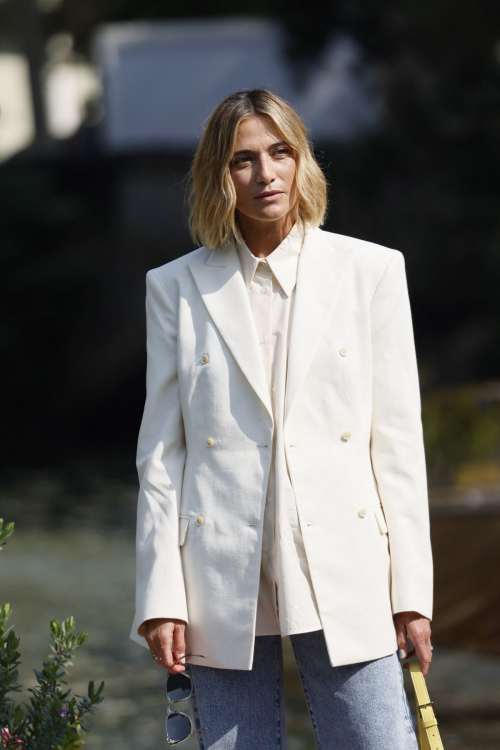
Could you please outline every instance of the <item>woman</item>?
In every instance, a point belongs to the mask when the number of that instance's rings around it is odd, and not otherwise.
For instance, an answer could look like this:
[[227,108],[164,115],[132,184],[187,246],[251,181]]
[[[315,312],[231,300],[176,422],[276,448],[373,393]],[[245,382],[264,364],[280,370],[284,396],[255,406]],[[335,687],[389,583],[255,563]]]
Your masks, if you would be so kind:
[[323,750],[404,750],[417,747],[398,659],[416,654],[426,675],[431,658],[432,562],[418,376],[403,254],[399,251],[320,229],[326,210],[326,185],[300,118],[286,102],[267,90],[238,91],[220,103],[208,120],[191,168],[191,230],[199,249],[147,273],[147,396],[138,442],[137,611],[130,637],[150,649],[155,661],[173,675],[185,671],[192,679],[191,705],[201,748],[286,748],[281,639],[290,635],[318,745]]

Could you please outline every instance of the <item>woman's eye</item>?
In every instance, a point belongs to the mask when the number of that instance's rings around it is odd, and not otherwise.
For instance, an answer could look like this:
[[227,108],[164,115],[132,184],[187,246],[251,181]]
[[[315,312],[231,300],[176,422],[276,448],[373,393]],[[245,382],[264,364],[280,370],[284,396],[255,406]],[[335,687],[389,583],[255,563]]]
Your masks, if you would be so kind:
[[[246,163],[251,161],[251,155],[242,155],[244,156],[237,157],[232,163],[233,166],[242,165]],[[285,156],[290,155],[290,149],[286,147],[280,147],[273,152],[273,156]]]

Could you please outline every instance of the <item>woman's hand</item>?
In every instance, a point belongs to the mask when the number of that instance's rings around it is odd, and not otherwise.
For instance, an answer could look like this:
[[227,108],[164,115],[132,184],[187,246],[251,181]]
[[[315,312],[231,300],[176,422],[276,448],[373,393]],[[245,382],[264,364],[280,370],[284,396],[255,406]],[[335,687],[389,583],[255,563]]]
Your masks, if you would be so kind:
[[145,621],[146,631],[145,637],[152,655],[157,655],[161,657],[161,660],[157,660],[157,663],[171,673],[176,674],[185,670],[185,667],[183,663],[174,664],[175,661],[184,656],[186,651],[185,642],[185,632],[186,622],[179,619],[169,619],[158,618]]
[[[396,613],[394,619],[396,630],[400,658],[408,659],[416,655],[420,663],[423,676],[427,675],[430,663],[432,659],[432,649],[430,641],[431,630],[429,618],[423,616],[419,613],[414,611]],[[410,638],[414,646],[412,650],[408,650],[408,637]],[[409,669],[409,663],[404,663],[403,668]]]

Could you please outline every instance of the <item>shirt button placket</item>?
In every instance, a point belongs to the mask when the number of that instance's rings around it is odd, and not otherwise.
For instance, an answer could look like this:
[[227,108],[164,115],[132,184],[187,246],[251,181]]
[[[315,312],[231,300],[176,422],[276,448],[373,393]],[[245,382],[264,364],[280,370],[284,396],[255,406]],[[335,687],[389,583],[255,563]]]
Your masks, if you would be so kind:
[[272,276],[270,272],[269,264],[258,263],[254,276],[254,289],[255,299],[253,307],[254,316],[257,332],[258,343],[262,347],[261,354],[269,385],[271,377],[271,356],[270,343],[272,294]]

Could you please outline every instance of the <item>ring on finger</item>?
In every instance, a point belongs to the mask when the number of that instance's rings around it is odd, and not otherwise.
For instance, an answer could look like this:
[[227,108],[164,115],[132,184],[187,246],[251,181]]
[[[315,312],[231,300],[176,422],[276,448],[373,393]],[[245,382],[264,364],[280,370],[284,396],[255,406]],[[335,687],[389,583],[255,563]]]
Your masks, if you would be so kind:
[[162,660],[162,659],[161,655],[156,654],[152,654],[152,658],[157,662]]

